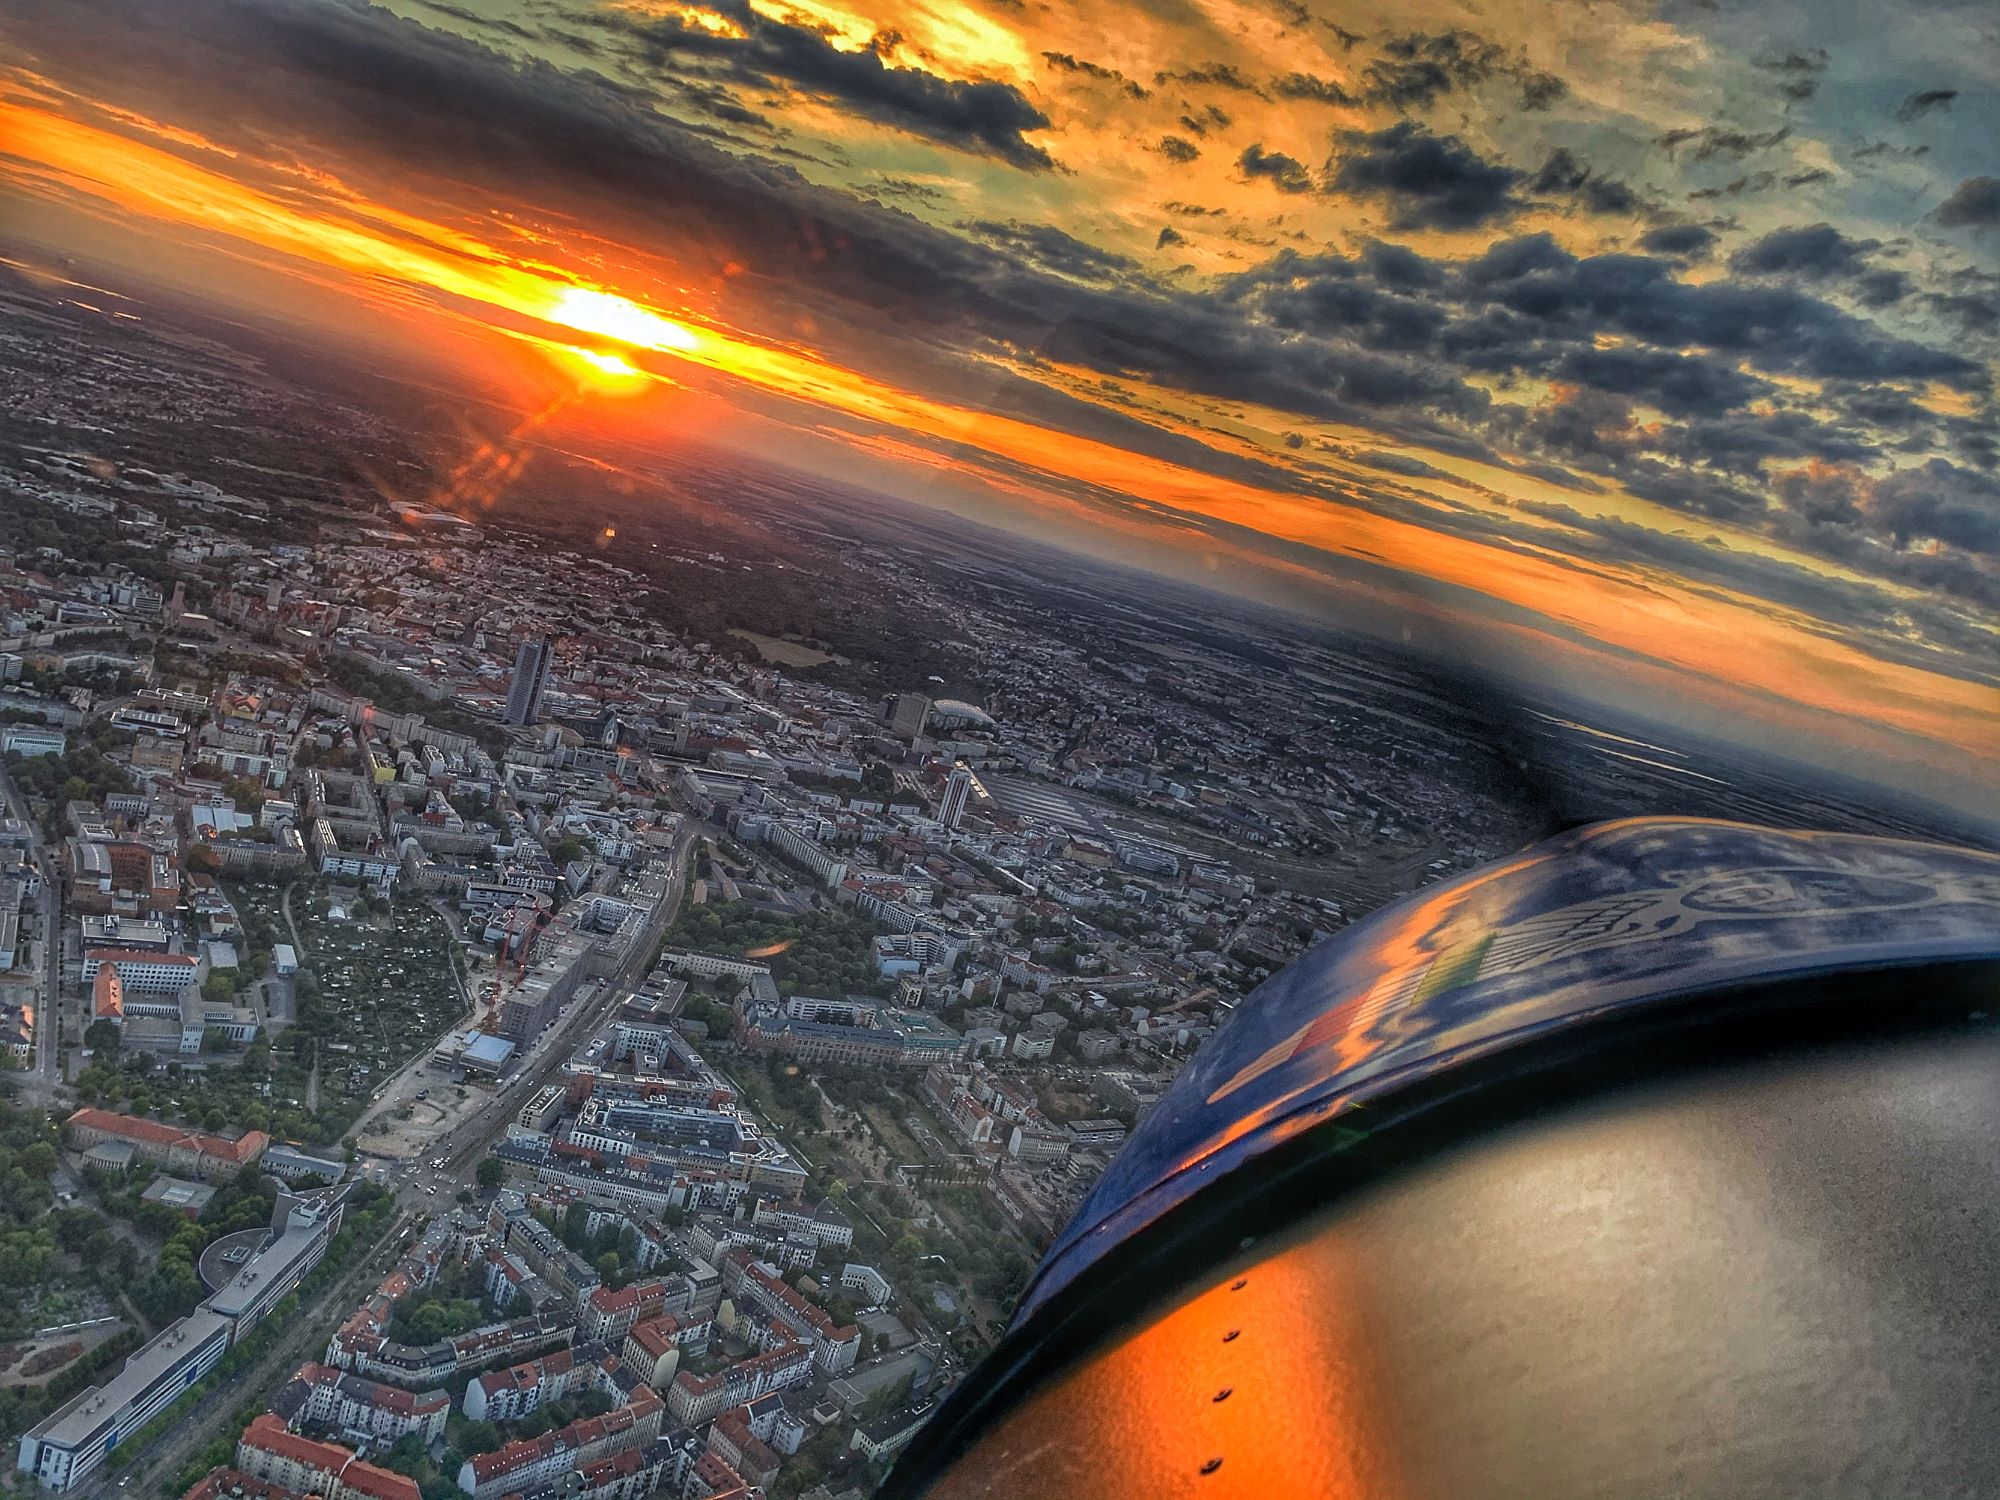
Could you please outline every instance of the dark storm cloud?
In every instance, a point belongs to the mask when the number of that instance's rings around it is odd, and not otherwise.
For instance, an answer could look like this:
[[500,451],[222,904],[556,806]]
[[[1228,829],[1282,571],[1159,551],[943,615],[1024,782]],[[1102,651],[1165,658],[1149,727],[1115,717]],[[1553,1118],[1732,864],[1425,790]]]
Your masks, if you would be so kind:
[[1913,122],[1935,111],[1948,110],[1958,95],[1959,90],[1948,88],[1937,88],[1910,93],[1901,103],[1894,114],[1898,120],[1907,123]]
[[1898,429],[1905,433],[1917,432],[1932,423],[1931,414],[1904,392],[1894,387],[1861,385],[1835,387],[1831,393],[1835,404],[1852,419],[1879,427]]
[[1538,461],[1517,461],[1502,465],[1512,471],[1561,487],[1585,493],[1600,494],[1604,492],[1604,486],[1586,476],[1577,474],[1559,465]]
[[761,127],[768,127],[770,122],[767,117],[742,105],[730,91],[719,85],[699,80],[673,80],[675,94],[690,106],[711,117],[732,124]]
[[1710,126],[1668,131],[1656,137],[1655,143],[1672,155],[1677,155],[1683,146],[1692,147],[1686,154],[1691,163],[1702,163],[1718,158],[1737,159],[1776,146],[1790,137],[1790,127],[1781,127],[1764,133],[1751,133],[1724,127]]
[[1886,158],[1891,159],[1914,160],[1929,154],[1931,148],[1928,144],[1900,145],[1885,141],[1875,141],[1864,144],[1851,152],[1851,159],[1856,162],[1869,161]]
[[1386,288],[1366,257],[1355,259],[1331,255],[1308,257],[1285,255],[1260,272],[1245,273],[1229,290],[1269,323],[1289,332],[1348,339],[1377,352],[1418,353],[1431,349],[1449,314],[1437,300]]
[[1877,269],[1853,278],[1849,284],[1850,292],[1862,303],[1871,308],[1884,308],[1900,301],[1912,291],[1912,283],[1903,272],[1892,269]]
[[1350,107],[1360,101],[1345,88],[1335,82],[1304,73],[1294,73],[1277,78],[1272,85],[1272,90],[1280,99],[1303,100]]
[[1704,201],[1771,191],[1777,184],[1777,175],[1771,170],[1739,177],[1725,184],[1691,191],[1687,196],[1692,201]]
[[[1531,377],[1571,392],[1562,400],[1487,408],[1469,429],[1562,462],[1572,482],[1588,485],[1593,472],[1661,502],[1701,514],[1756,517],[1763,507],[1757,487],[1776,462],[1871,462],[1924,440],[1935,421],[1895,383],[1941,380],[1971,391],[1983,387],[1984,371],[1974,360],[1891,337],[1830,302],[1786,286],[1721,279],[1693,285],[1680,280],[1680,261],[1660,255],[1573,256],[1545,234],[1504,241],[1465,261],[1435,261],[1399,246],[1376,245],[1353,257],[1284,255],[1227,283],[1223,294],[1291,338],[1356,345],[1421,367],[1427,363],[1500,377]],[[1791,397],[1771,375],[1824,381],[1837,417]],[[1713,233],[1698,226],[1677,226],[1662,244],[1688,252],[1704,246]]]
[[1853,469],[1827,465],[1785,470],[1775,477],[1774,486],[1778,494],[1794,512],[1812,524],[1850,524],[1861,520],[1860,500],[1863,492],[1862,476]]
[[466,7],[443,0],[415,0],[425,10],[448,17],[477,29],[511,36],[519,40],[533,42],[536,38],[535,32],[509,19],[484,16]]
[[1500,243],[1466,266],[1465,276],[1498,305],[1535,320],[1546,333],[1581,338],[1610,331],[1668,349],[1703,348],[1740,357],[1768,373],[1830,379],[1935,379],[1968,391],[1983,384],[1983,372],[1975,360],[1883,333],[1866,321],[1790,286],[1718,280],[1695,285],[1677,279],[1675,265],[1662,259],[1616,253],[1576,258],[1543,234]]
[[1592,213],[1611,215],[1636,213],[1641,206],[1638,196],[1627,183],[1595,173],[1566,148],[1556,148],[1528,184],[1528,191],[1541,196],[1561,196],[1573,199]]
[[1129,257],[1100,249],[1049,225],[1019,222],[976,221],[964,226],[981,240],[1015,254],[1024,261],[1057,274],[1085,281],[1119,281],[1139,267]]
[[1565,80],[1551,73],[1526,69],[1518,75],[1521,92],[1521,107],[1528,112],[1539,112],[1549,108],[1568,93],[1568,86]]
[[1690,261],[1703,259],[1712,251],[1717,239],[1715,233],[1705,226],[1694,224],[1663,225],[1649,231],[1638,240],[1639,248],[1654,254]]
[[1990,554],[2000,553],[2000,480],[1959,467],[1943,459],[1932,459],[1928,463],[1889,475],[1874,484],[1868,506],[1871,521],[1901,545],[1918,538],[1934,538],[1965,550]]
[[734,24],[740,34],[721,34],[675,14],[639,21],[594,14],[595,23],[624,27],[655,66],[681,66],[689,61],[720,66],[731,79],[756,86],[786,88],[838,103],[861,117],[975,153],[993,156],[1027,170],[1048,170],[1055,165],[1047,151],[1026,139],[1026,133],[1046,129],[1051,121],[1013,85],[991,80],[971,82],[946,79],[920,69],[890,65],[874,50],[845,51],[815,30],[767,18],[743,0],[714,0],[713,9]]
[[1238,159],[1237,165],[1246,177],[1268,179],[1281,193],[1296,194],[1310,192],[1313,187],[1312,175],[1298,160],[1282,153],[1266,152],[1261,145],[1253,143],[1244,150]]
[[1996,442],[1995,432],[2000,426],[1990,403],[1986,410],[1971,418],[1947,418],[1942,424],[1947,445],[1967,463],[1985,472],[2000,470],[2000,442]]
[[1968,336],[1990,336],[2000,332],[2000,299],[1963,293],[1940,293],[1927,296],[1924,302],[1938,315],[1953,320]]
[[2000,223],[2000,179],[1993,176],[1976,176],[1965,179],[1938,207],[1931,216],[1937,223],[1946,227],[1984,230]]
[[1392,227],[1400,229],[1470,230],[1508,218],[1523,206],[1515,191],[1523,175],[1511,168],[1486,160],[1456,136],[1438,136],[1416,122],[1404,121],[1378,132],[1347,131],[1338,138],[1341,155],[1329,183],[1337,191],[1384,200],[1390,210]]
[[1041,56],[1046,64],[1059,71],[1115,84],[1136,100],[1151,97],[1149,91],[1116,69],[1107,67],[1060,52],[1043,52]]
[[1532,68],[1525,60],[1473,32],[1454,29],[1438,33],[1412,31],[1394,35],[1381,44],[1380,54],[1363,68],[1366,101],[1403,112],[1429,109],[1443,96],[1477,87],[1497,78],[1511,79],[1518,88],[1521,109],[1531,112],[1545,110],[1569,91],[1566,82],[1554,74]]
[[1354,461],[1388,472],[1414,478],[1451,478],[1448,472],[1414,456],[1376,450],[1354,453]]
[[1399,109],[1427,109],[1442,95],[1481,83],[1498,73],[1507,59],[1504,49],[1472,33],[1454,30],[1436,34],[1412,32],[1389,38],[1382,46],[1381,54],[1364,68],[1371,100]]
[[1261,89],[1232,64],[1216,63],[1196,69],[1177,72],[1157,72],[1154,78],[1155,86],[1163,86],[1175,82],[1190,86],[1215,86],[1234,91],[1262,95]]
[[1162,137],[1154,149],[1171,161],[1182,163],[1192,162],[1200,157],[1201,151],[1194,144],[1179,136],[1168,135]]
[[1729,262],[1737,273],[1756,275],[1793,274],[1803,279],[1821,281],[1858,276],[1869,268],[1869,257],[1880,248],[1880,241],[1850,238],[1827,222],[1777,229],[1737,251]]
[[904,198],[924,202],[940,202],[946,195],[937,187],[902,178],[877,178],[870,185],[871,192],[878,197]]
[[1155,248],[1158,249],[1185,242],[1185,236],[1171,225],[1167,225],[1160,230],[1155,242]]
[[1683,417],[1720,414],[1742,406],[1771,390],[1770,383],[1747,375],[1715,361],[1665,351],[1622,347],[1581,347],[1571,349],[1552,369],[1558,379],[1617,394],[1640,398],[1669,415]]
[[1773,79],[1781,95],[1794,102],[1802,102],[1814,96],[1831,60],[1826,50],[1817,48],[1803,53],[1795,52],[1756,61],[1753,66]]

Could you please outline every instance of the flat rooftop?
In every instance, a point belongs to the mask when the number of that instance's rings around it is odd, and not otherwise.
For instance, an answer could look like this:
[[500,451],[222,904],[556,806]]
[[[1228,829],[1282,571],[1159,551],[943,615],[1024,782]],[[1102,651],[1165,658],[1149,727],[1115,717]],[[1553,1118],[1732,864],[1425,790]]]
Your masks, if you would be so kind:
[[322,1223],[295,1224],[257,1255],[224,1287],[211,1298],[209,1304],[217,1314],[232,1318],[240,1316],[273,1284],[287,1279],[312,1252],[325,1235],[326,1226]]
[[165,1330],[131,1356],[118,1374],[101,1387],[90,1388],[55,1413],[34,1430],[33,1436],[63,1448],[79,1449],[108,1430],[122,1411],[172,1371],[194,1350],[218,1334],[226,1339],[230,1322],[204,1307]]

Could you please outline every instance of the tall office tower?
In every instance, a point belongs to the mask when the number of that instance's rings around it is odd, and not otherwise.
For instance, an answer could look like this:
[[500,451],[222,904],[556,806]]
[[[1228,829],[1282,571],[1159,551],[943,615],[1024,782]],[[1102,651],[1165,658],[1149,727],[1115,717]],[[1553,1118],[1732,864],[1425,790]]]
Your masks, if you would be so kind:
[[504,714],[504,722],[510,725],[526,725],[534,723],[540,715],[542,697],[553,661],[553,640],[547,636],[530,636],[519,647]]
[[939,814],[940,820],[947,829],[957,829],[970,797],[973,780],[972,774],[966,766],[959,764],[954,767],[947,781],[941,800]]
[[889,725],[892,734],[899,738],[914,740],[922,734],[927,723],[932,701],[922,694],[905,693],[896,695],[890,699]]

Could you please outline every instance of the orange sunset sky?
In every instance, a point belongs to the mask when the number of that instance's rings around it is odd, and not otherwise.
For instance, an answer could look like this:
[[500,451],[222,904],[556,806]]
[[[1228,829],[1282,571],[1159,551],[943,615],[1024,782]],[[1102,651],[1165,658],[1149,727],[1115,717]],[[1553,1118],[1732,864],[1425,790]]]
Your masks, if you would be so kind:
[[2000,43],[1990,6],[1895,2],[1855,18],[1805,4],[1332,4],[1325,0],[1189,0],[1136,7],[1034,0],[396,0],[382,7],[324,0],[16,0],[0,11],[0,252],[20,267],[99,268],[468,380],[525,414],[566,392],[600,429],[670,454],[678,430],[1151,566],[1364,623],[1377,600],[1417,598],[1518,673],[1627,709],[1884,777],[1975,811],[1990,810],[2000,770],[2000,505],[1993,383],[2000,346]]

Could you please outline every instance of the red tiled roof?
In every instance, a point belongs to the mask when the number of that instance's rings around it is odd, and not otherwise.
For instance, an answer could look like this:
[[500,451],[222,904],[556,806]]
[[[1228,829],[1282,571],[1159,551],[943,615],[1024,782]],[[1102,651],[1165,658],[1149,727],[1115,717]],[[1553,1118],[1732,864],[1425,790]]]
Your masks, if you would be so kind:
[[518,1439],[507,1443],[497,1450],[473,1456],[469,1461],[476,1483],[481,1484],[496,1476],[512,1472],[528,1465],[562,1447],[571,1446],[564,1438],[564,1431],[547,1433],[533,1439]]
[[711,1496],[741,1492],[745,1486],[739,1473],[716,1453],[707,1450],[695,1462],[695,1474],[710,1487]]
[[239,1164],[254,1160],[271,1141],[269,1135],[261,1131],[249,1131],[236,1140],[89,1107],[77,1109],[67,1120],[68,1125],[95,1130],[136,1142],[163,1147],[183,1146],[204,1155]]
[[664,1299],[665,1288],[663,1283],[655,1280],[635,1283],[617,1291],[600,1286],[590,1293],[589,1301],[592,1307],[601,1313],[612,1314],[641,1305],[647,1301]]
[[676,1345],[676,1337],[680,1328],[679,1320],[671,1314],[641,1321],[630,1330],[627,1338],[637,1342],[639,1348],[653,1360],[657,1361]]
[[571,1349],[563,1348],[534,1360],[482,1375],[479,1380],[482,1387],[490,1396],[508,1388],[527,1389],[537,1386],[548,1376],[564,1374],[574,1367],[575,1354]]
[[343,1492],[354,1492],[374,1500],[421,1500],[421,1492],[415,1480],[403,1475],[356,1459],[340,1475]]
[[217,1496],[239,1494],[246,1500],[304,1500],[297,1493],[271,1482],[228,1466],[223,1466],[211,1470],[183,1495],[182,1500],[216,1500]]
[[337,1477],[355,1456],[347,1449],[336,1444],[317,1441],[291,1432],[280,1418],[267,1412],[257,1417],[243,1433],[241,1444]]
[[115,968],[108,965],[100,968],[93,985],[94,1013],[98,1019],[123,1019],[123,984]]

